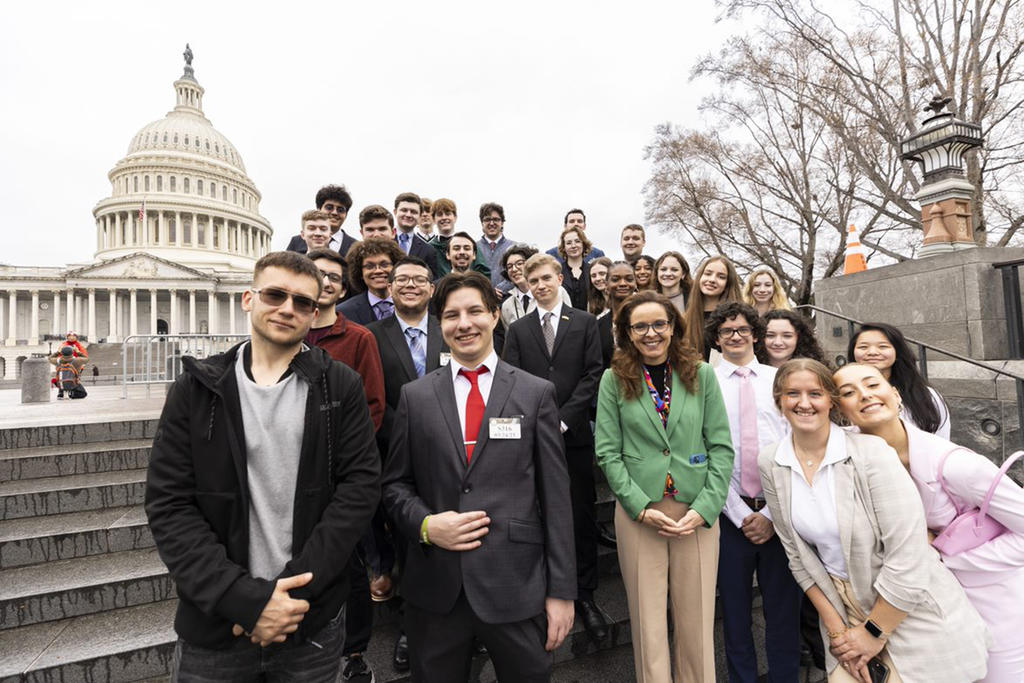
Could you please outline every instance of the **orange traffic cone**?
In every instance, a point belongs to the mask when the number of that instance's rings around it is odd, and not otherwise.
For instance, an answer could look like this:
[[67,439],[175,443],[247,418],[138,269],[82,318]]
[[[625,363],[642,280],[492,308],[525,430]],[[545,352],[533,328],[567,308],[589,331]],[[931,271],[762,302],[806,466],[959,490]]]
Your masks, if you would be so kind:
[[850,224],[848,232],[847,244],[844,263],[844,275],[863,271],[867,270],[866,258],[854,225]]

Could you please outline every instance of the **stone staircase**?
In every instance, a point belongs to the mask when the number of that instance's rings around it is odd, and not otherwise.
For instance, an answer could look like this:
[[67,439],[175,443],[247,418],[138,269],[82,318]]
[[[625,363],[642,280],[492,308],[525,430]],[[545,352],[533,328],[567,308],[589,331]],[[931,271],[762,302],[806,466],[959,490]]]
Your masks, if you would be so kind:
[[[175,639],[172,624],[176,603],[174,586],[153,545],[142,506],[147,465],[156,419],[138,419],[63,426],[0,429],[0,683],[19,681],[44,682],[166,680]],[[614,550],[600,548],[601,578],[596,600],[608,617],[610,636],[597,646],[578,624],[555,656],[554,681],[618,682],[632,680],[633,671],[627,606]],[[375,625],[367,658],[379,683],[409,681],[408,675],[394,672],[390,658],[398,630],[397,599],[375,607]],[[598,518],[610,522],[614,506],[613,497],[601,478],[598,493]],[[485,657],[474,663],[473,683],[489,683],[495,676]],[[723,681],[725,666],[719,633],[716,649]],[[763,627],[758,603],[753,617],[761,634]]]
[[173,584],[155,551],[142,508],[146,466],[156,420],[130,421],[0,430],[0,681],[132,681],[166,674],[174,641],[172,624],[175,605]]

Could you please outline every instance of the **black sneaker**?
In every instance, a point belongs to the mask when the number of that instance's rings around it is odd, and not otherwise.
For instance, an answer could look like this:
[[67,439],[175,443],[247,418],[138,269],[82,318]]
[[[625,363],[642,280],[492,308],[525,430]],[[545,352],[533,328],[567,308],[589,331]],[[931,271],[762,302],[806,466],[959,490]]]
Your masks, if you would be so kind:
[[344,658],[344,663],[342,675],[342,680],[347,682],[358,683],[375,683],[375,679],[374,674],[361,655],[351,655]]

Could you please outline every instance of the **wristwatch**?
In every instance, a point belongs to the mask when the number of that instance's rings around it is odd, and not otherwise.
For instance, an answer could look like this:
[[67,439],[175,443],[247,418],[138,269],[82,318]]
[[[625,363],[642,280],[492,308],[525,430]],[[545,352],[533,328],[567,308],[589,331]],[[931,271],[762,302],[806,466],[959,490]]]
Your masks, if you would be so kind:
[[876,624],[872,620],[868,619],[864,623],[865,630],[873,637],[880,640],[884,640],[887,638],[887,634]]

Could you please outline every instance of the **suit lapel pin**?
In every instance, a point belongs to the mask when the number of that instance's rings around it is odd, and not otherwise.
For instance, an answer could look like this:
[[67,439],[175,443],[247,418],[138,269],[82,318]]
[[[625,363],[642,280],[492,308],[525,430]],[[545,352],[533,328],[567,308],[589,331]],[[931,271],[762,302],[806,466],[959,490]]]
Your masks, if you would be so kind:
[[561,320],[565,320],[568,321],[569,319],[570,318],[566,315],[562,315],[561,318]]

